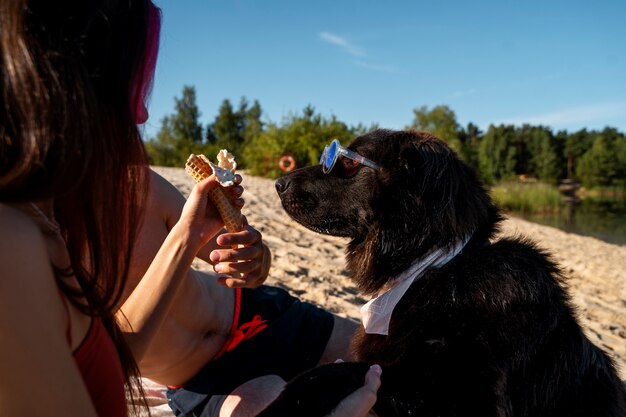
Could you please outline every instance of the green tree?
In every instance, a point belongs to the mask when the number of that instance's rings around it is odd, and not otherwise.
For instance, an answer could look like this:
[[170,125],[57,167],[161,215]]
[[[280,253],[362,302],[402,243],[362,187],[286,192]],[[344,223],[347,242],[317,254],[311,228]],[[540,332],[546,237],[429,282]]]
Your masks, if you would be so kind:
[[459,133],[460,127],[456,120],[456,115],[447,105],[438,105],[429,110],[427,106],[423,106],[413,110],[414,114],[414,119],[409,128],[428,132],[447,142],[450,147],[461,157],[468,161],[468,156],[459,137]]
[[614,184],[622,188],[626,188],[626,136],[622,135],[615,142],[614,147],[618,170],[614,182]]
[[470,122],[465,129],[459,129],[459,140],[460,140],[465,153],[465,161],[478,170],[479,163],[478,162],[479,145],[484,133],[478,128],[478,126]]
[[567,178],[574,178],[577,168],[576,166],[579,160],[591,147],[593,143],[592,135],[585,129],[578,130],[579,131],[569,135],[566,140],[563,152],[566,160],[566,166]]
[[530,173],[544,182],[555,184],[558,181],[560,169],[558,164],[558,160],[556,148],[556,142],[553,138],[551,133],[547,128],[539,127],[532,128],[530,150],[531,148]]
[[195,144],[201,144],[203,140],[202,131],[202,126],[199,121],[201,114],[196,103],[196,94],[195,87],[191,86],[183,86],[182,97],[175,99],[175,115],[171,120],[171,125],[174,135],[178,138],[184,138],[189,140]]
[[[222,103],[214,122],[209,126],[207,130],[210,130],[212,135],[215,139],[215,143],[221,147],[227,149],[235,154],[236,149],[243,140],[240,135],[240,118],[229,100],[225,99]],[[207,133],[207,139],[209,136]]]
[[245,109],[243,116],[244,120],[243,127],[243,132],[244,142],[247,143],[251,142],[263,132],[264,125],[261,120],[262,114],[262,109],[259,102],[256,99],[253,104],[250,108]]
[[532,152],[531,150],[533,142],[534,127],[528,124],[525,124],[520,127],[514,128],[515,163],[514,171],[516,174],[527,175],[533,175],[531,172],[531,164]]
[[556,153],[557,163],[559,170],[557,178],[559,179],[568,178],[573,178],[568,175],[568,171],[566,154],[565,150],[567,142],[569,135],[566,130],[560,130],[554,135],[555,149]]
[[584,185],[589,187],[598,186],[608,186],[612,184],[617,177],[619,170],[617,163],[617,159],[611,141],[606,139],[600,134],[594,141],[592,147],[581,157],[576,169],[576,173]]
[[515,130],[513,126],[509,126],[501,125],[497,127],[490,125],[485,135],[480,144],[478,156],[480,173],[484,180],[490,184],[500,180],[510,178],[515,174],[516,156]]
[[[244,146],[262,133],[264,127],[261,120],[262,112],[262,108],[256,99],[251,107],[245,97],[241,97],[238,110],[235,110],[229,100],[225,99],[222,103],[214,122],[207,127],[207,142],[216,144],[216,146],[223,149],[227,149],[235,155],[242,155],[242,150]],[[240,158],[240,166],[245,167],[245,158]]]
[[173,137],[169,116],[164,116],[161,121],[161,128],[157,134],[156,140],[151,140],[146,143],[146,148],[151,164],[162,166],[174,166],[176,159],[175,155],[177,151],[176,148],[176,143]]
[[333,116],[327,118],[315,113],[314,108],[309,105],[303,110],[301,115],[293,114],[285,118],[281,125],[270,123],[260,136],[255,138],[245,147],[243,154],[248,167],[253,175],[263,175],[276,178],[283,174],[279,167],[279,159],[284,155],[289,155],[293,157],[296,163],[296,167],[301,167],[318,163],[325,144],[337,137],[344,145],[354,136],[348,127]]
[[626,137],[614,128],[607,127],[600,132],[591,132],[592,144],[590,148],[579,158],[579,162],[576,167],[576,173],[585,186],[623,186],[626,181]]
[[552,132],[549,128],[542,126],[524,125],[516,131],[516,163],[515,174],[525,174],[553,184],[557,182],[561,170],[557,153],[557,143],[554,138]]
[[205,153],[202,141],[202,127],[199,121],[200,113],[196,103],[195,87],[184,85],[181,98],[175,98],[175,113],[164,117],[161,121],[161,127],[154,141],[150,141],[145,145],[151,162],[156,165],[173,166],[183,166],[190,153]]

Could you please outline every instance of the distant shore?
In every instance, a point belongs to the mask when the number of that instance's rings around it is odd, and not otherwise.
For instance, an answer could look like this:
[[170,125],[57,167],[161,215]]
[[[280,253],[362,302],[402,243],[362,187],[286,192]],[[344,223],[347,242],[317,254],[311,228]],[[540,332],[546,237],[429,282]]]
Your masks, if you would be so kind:
[[[272,270],[267,283],[288,289],[291,293],[345,317],[359,320],[359,307],[368,300],[360,296],[347,276],[343,248],[346,240],[317,234],[299,225],[290,219],[283,210],[275,190],[273,180],[243,174],[246,204],[243,210],[250,224],[262,232],[265,241],[272,250],[273,256]],[[620,370],[622,380],[626,378],[626,246],[613,245],[593,238],[567,233],[558,229],[529,222],[518,218],[508,217],[502,226],[502,235],[522,234],[529,237],[550,252],[563,269],[573,303],[576,307],[580,321],[590,339],[597,345],[613,356]],[[174,184],[186,196],[194,183],[181,168],[152,167],[154,170]],[[203,269],[208,267],[198,260],[197,267]]]

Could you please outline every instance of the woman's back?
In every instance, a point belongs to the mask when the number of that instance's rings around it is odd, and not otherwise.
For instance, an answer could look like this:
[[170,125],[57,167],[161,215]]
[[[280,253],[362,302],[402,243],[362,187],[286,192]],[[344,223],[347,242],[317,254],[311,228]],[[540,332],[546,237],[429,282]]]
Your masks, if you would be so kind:
[[65,331],[67,322],[65,308],[57,287],[49,258],[46,240],[35,223],[26,214],[0,203],[0,304],[0,333],[2,341],[0,345],[0,388],[3,399],[0,403],[0,415],[15,415],[44,416],[57,414],[92,416],[96,414],[68,344]]
[[[10,414],[43,415],[55,414],[55,410],[47,409],[53,404],[56,409],[60,406],[58,402],[66,400],[73,405],[62,410],[71,416],[74,411],[79,415],[93,415],[94,411],[101,416],[127,416],[123,372],[117,351],[100,318],[87,316],[71,305],[59,289],[53,271],[53,266],[69,259],[59,233],[41,228],[50,219],[33,217],[33,209],[38,217],[44,214],[35,206],[30,210],[23,211],[0,204],[0,244],[0,334],[5,335],[0,346],[0,357],[6,359],[0,369],[1,375],[12,375],[12,378],[2,378],[0,391],[13,401],[0,401],[0,415]],[[31,385],[33,393],[50,395],[51,399],[25,397],[22,387]],[[74,276],[62,276],[70,287],[80,288]],[[76,394],[86,389],[91,399],[91,403],[79,400],[85,396]]]

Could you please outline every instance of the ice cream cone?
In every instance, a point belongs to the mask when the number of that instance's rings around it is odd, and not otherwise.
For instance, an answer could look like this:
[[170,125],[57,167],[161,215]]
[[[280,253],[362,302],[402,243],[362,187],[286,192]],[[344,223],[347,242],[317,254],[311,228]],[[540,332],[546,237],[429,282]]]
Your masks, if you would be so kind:
[[[209,191],[208,195],[220,214],[226,227],[229,232],[237,232],[243,229],[240,210],[232,205],[228,195],[230,187],[224,187],[220,186]],[[192,178],[198,183],[214,174],[209,161],[203,154],[195,155],[191,154],[188,159],[185,168]]]

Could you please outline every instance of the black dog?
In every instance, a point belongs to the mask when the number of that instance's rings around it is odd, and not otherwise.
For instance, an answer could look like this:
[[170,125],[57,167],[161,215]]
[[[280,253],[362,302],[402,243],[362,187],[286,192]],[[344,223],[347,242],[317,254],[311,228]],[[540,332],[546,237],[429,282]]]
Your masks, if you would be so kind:
[[[348,148],[378,165],[378,170],[341,157],[327,175],[319,165],[296,170],[275,182],[285,211],[300,224],[320,233],[351,238],[347,248],[347,264],[352,278],[362,292],[370,297],[388,289],[396,277],[439,249],[450,257],[447,261],[426,269],[410,286],[393,311],[387,335],[366,334],[361,328],[352,341],[359,362],[382,365],[383,373],[375,411],[381,416],[578,416],[583,417],[626,416],[626,393],[610,358],[584,335],[562,281],[560,270],[545,252],[526,238],[493,239],[502,218],[475,174],[443,141],[422,132],[378,130],[355,139]],[[286,390],[262,415],[324,415],[348,393],[362,384],[367,364],[333,364],[311,370],[288,384]]]

